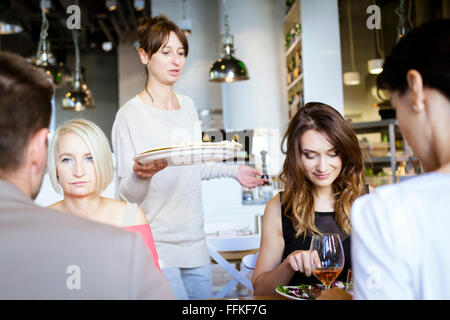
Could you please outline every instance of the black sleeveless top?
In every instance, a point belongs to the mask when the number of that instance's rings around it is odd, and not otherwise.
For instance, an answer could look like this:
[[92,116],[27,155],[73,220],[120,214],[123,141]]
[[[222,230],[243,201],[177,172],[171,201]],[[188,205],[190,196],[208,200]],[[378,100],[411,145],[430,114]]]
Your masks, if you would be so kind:
[[[322,233],[339,233],[342,242],[345,258],[345,262],[343,270],[337,279],[337,281],[347,282],[346,281],[348,269],[351,269],[351,240],[349,236],[343,232],[337,223],[334,218],[335,212],[315,212],[315,224],[317,229]],[[283,238],[285,243],[285,247],[283,252],[282,261],[292,252],[298,250],[309,250],[311,242],[312,236],[310,235],[305,236],[301,235],[297,238],[295,236],[296,232],[291,219],[286,217],[284,204],[282,207],[281,213],[282,219],[282,226]],[[310,284],[321,283],[316,277],[312,275],[308,277],[303,273],[299,272],[295,272],[294,275],[289,284],[290,285]],[[283,195],[280,192],[280,197]],[[288,211],[288,216],[291,214]]]

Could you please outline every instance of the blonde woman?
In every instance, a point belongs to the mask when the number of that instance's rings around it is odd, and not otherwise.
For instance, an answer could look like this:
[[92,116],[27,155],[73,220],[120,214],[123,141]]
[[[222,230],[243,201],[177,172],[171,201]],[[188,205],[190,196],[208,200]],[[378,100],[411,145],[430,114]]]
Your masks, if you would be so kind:
[[280,179],[285,183],[285,191],[277,195],[269,201],[265,209],[259,254],[252,280],[256,295],[273,294],[278,284],[293,285],[320,283],[315,277],[311,277],[312,271],[309,250],[312,235],[326,233],[339,233],[344,246],[345,266],[338,279],[345,282],[347,271],[351,267],[350,232],[350,211],[354,200],[368,191],[363,181],[364,164],[362,154],[355,133],[339,113],[331,107],[322,103],[310,102],[300,109],[291,121],[283,140],[287,142],[286,157]]
[[48,169],[51,182],[55,190],[64,195],[64,199],[51,205],[50,208],[69,212],[78,216],[97,222],[123,228],[131,231],[140,233],[151,252],[156,266],[159,270],[158,258],[150,228],[143,212],[136,204],[106,198],[101,195],[113,179],[113,160],[108,140],[100,128],[92,122],[84,119],[75,119],[65,123],[56,130],[50,145],[48,165]]

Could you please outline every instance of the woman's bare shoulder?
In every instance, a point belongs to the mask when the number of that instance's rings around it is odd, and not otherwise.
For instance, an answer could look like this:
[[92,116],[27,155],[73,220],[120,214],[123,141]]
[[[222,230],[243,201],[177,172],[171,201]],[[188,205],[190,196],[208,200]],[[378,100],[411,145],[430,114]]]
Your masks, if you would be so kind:
[[123,201],[119,200],[112,199],[108,198],[102,198],[104,208],[111,212],[115,212],[113,213],[118,214],[121,216],[124,216],[126,211],[126,207],[127,203]]
[[64,200],[63,200],[56,202],[48,206],[47,208],[61,211],[63,210],[63,206]]
[[[117,217],[120,219],[125,218],[126,212],[126,208],[128,204],[127,202],[122,201],[113,199],[105,198],[104,199],[106,200],[105,204],[110,208],[108,209],[120,214]],[[137,212],[134,224],[135,225],[147,224],[148,223],[143,210],[138,206],[137,207]]]
[[279,193],[276,195],[267,202],[265,209],[264,215],[268,214],[269,215],[272,217],[280,217],[281,215],[281,198]]
[[103,204],[106,206],[109,206],[110,208],[114,208],[114,207],[118,209],[121,208],[125,209],[127,203],[123,201],[119,200],[117,200],[109,198],[102,197]]

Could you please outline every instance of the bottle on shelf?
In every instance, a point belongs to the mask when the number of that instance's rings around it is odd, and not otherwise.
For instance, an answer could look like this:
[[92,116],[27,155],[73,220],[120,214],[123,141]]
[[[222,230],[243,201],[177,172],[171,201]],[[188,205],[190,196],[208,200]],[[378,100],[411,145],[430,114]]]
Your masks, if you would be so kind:
[[259,197],[265,200],[270,200],[272,197],[272,191],[273,189],[270,181],[271,181],[267,171],[266,159],[267,151],[263,150],[261,151],[262,163],[262,172],[263,174],[262,179],[266,179],[270,180],[268,182],[264,182],[262,186],[259,187]]
[[297,50],[294,57],[295,59],[295,65],[297,70],[297,74],[300,75],[302,71],[301,66],[301,59],[300,50]]
[[290,29],[291,39],[291,45],[297,40],[298,36],[298,35],[296,31],[295,26],[294,26]]
[[296,56],[292,56],[292,64],[294,67],[293,71],[294,81],[299,75],[299,70],[297,65],[297,61],[295,57]]
[[297,23],[294,28],[295,30],[295,34],[296,32],[297,37],[300,37],[301,33],[301,24],[299,23]]
[[288,32],[285,37],[285,50],[288,50],[290,46],[291,42],[291,34],[292,33]]

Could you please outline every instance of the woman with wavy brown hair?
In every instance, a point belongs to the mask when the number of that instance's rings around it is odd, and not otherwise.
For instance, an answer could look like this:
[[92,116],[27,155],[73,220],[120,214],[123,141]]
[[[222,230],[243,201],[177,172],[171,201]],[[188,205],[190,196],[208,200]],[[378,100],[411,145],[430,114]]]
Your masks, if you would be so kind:
[[345,256],[345,266],[338,279],[344,281],[350,265],[350,211],[354,200],[365,193],[363,156],[356,135],[350,126],[336,110],[325,104],[312,101],[299,110],[289,124],[281,145],[286,145],[286,157],[280,177],[285,185],[285,190],[270,200],[266,206],[263,221],[261,243],[257,262],[252,279],[255,295],[272,294],[278,285],[295,285],[317,283],[321,282],[312,277],[309,250],[312,234],[339,233],[343,244]]

